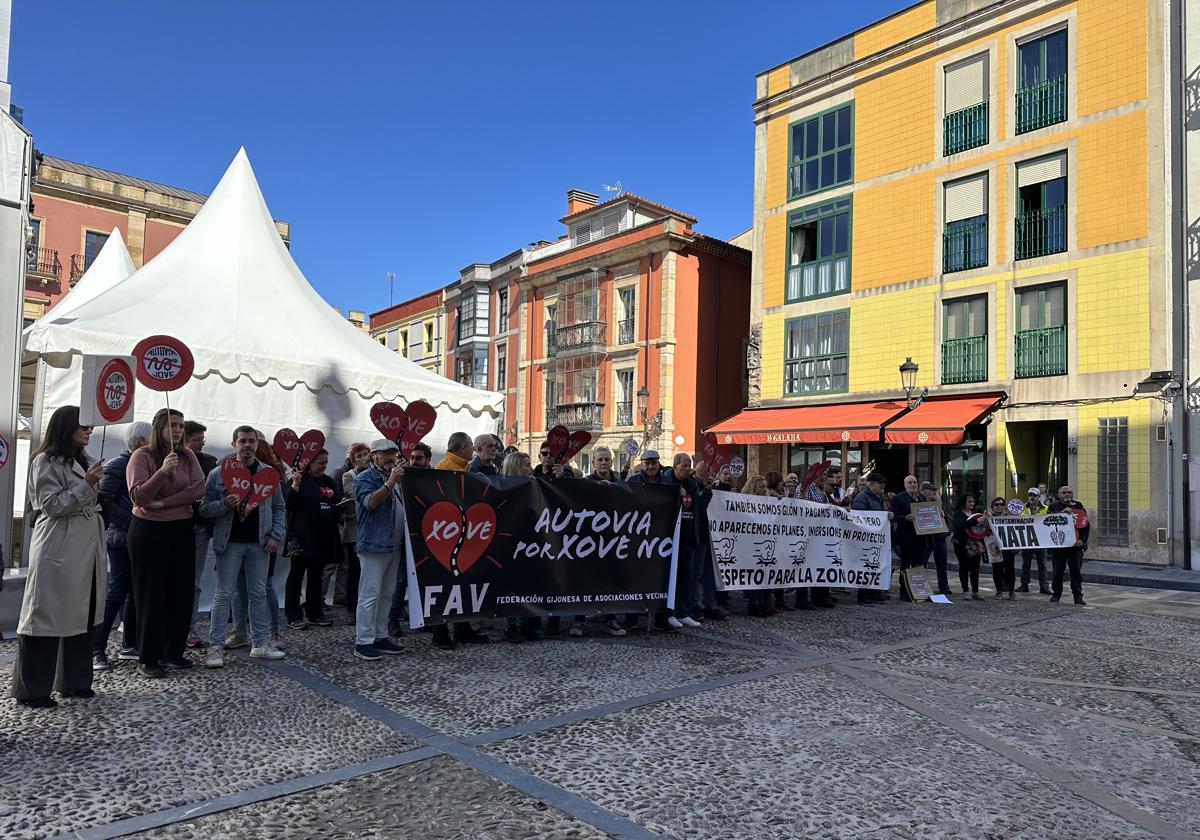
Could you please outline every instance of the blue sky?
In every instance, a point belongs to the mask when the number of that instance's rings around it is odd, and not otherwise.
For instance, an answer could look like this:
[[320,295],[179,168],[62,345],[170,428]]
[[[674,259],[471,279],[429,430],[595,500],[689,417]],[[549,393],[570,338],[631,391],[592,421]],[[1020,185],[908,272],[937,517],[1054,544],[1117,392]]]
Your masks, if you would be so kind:
[[700,231],[726,239],[751,225],[753,149],[752,105],[755,74],[911,4],[911,0],[753,2],[609,3],[580,8],[568,3],[433,3],[285,0],[209,0],[205,2],[14,0],[9,82],[39,149],[51,154],[201,192],[209,192],[240,145],[246,146],[272,213],[292,223],[293,255],[310,281],[332,305],[374,311],[388,304],[387,271],[395,272],[395,301],[453,281],[464,265],[493,260],[535,239],[559,236],[569,187],[597,192],[619,179],[627,190],[697,216]]

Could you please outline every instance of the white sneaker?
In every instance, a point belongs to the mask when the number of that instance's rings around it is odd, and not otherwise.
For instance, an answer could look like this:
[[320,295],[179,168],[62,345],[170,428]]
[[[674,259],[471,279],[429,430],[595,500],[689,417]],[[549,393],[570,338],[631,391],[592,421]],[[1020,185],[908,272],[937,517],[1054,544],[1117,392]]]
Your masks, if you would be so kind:
[[626,629],[620,625],[620,623],[614,619],[612,619],[605,623],[606,632],[615,637],[622,637],[627,635]]
[[223,649],[220,647],[210,647],[205,663],[207,668],[220,668],[224,667]]
[[250,656],[253,658],[259,658],[273,660],[283,659],[285,656],[284,652],[277,649],[269,643],[261,647],[255,647],[251,649]]
[[235,631],[228,634],[225,639],[224,647],[231,650],[250,646],[250,639],[243,633]]
[[689,616],[686,616],[680,620],[681,625],[689,628],[697,628],[702,626],[702,624]]
[[681,629],[684,625],[679,619],[674,616],[667,617],[667,622],[672,628],[677,629]]
[[569,630],[569,635],[573,637],[583,637],[583,632],[582,627],[575,623]]

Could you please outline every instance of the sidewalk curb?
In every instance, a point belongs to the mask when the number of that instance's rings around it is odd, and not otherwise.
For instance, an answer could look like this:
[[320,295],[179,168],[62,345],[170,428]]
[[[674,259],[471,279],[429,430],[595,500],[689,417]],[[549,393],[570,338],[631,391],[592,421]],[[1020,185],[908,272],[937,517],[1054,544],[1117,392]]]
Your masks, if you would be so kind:
[[[1082,571],[1082,578],[1085,583],[1165,590],[1200,592],[1200,574],[1196,574],[1196,580],[1179,580],[1160,577],[1140,577],[1116,572],[1088,571],[1088,560],[1084,559]],[[957,572],[959,567],[955,560],[949,560],[947,566],[948,570]],[[1019,577],[1020,569],[1018,564],[1017,572]],[[1106,561],[1090,561],[1096,563]]]

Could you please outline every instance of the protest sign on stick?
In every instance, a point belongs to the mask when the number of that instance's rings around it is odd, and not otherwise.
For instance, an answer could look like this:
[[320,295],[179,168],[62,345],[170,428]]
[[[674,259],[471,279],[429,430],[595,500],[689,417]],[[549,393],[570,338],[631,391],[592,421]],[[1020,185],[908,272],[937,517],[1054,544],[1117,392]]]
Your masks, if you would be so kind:
[[403,456],[406,460],[410,458],[417,444],[432,430],[437,418],[436,410],[430,404],[423,400],[418,400],[409,404],[405,412],[406,420],[404,432],[398,442]]

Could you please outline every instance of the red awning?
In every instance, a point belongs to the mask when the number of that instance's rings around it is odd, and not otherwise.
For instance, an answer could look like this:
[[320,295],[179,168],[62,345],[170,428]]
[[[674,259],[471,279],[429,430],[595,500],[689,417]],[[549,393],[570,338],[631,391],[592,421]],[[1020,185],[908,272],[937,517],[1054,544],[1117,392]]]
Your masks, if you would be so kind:
[[904,403],[882,402],[748,409],[715,425],[707,430],[717,434],[718,444],[761,444],[822,443],[844,441],[879,441],[880,427],[906,409]]
[[964,439],[966,426],[976,422],[982,417],[992,412],[1004,398],[1004,394],[991,393],[979,395],[928,399],[912,411],[887,426],[884,431],[884,442],[899,444],[960,444]]

